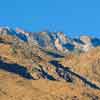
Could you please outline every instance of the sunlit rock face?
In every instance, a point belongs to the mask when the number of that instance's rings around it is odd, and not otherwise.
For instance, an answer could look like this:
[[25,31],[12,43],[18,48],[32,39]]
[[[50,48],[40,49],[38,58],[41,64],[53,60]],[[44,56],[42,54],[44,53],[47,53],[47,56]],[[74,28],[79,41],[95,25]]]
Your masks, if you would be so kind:
[[87,36],[83,35],[85,36],[80,36],[80,40],[85,44],[83,45],[82,46],[83,51],[89,51],[92,47],[93,49],[93,46],[91,42],[91,40],[92,38],[88,36]]
[[91,37],[83,35],[81,37],[80,35],[80,40],[84,42],[86,44],[92,43],[91,42]]
[[4,35],[5,34],[9,33],[8,29],[6,28],[1,27],[0,30],[0,34]]
[[0,27],[0,35],[10,35],[15,37],[19,39],[24,42],[29,42],[27,43],[31,45],[29,46],[33,46],[36,45],[41,47],[45,49],[49,49],[56,50],[63,52],[72,52],[76,49],[80,49],[81,51],[86,52],[95,47],[100,46],[100,40],[97,36],[97,38],[84,35],[83,35],[78,38],[71,38],[65,35],[68,35],[62,32],[51,32],[47,31],[39,32],[29,32],[19,28],[16,28],[15,30],[11,28],[7,27]]
[[33,37],[35,41],[36,40],[39,45],[40,46],[47,49],[51,48],[55,48],[54,47],[53,41],[55,40],[53,40],[48,32],[39,32],[37,33],[33,33]]
[[61,32],[58,32],[57,35],[62,44],[66,44],[68,41],[68,37],[63,34],[65,33]]
[[57,49],[58,50],[63,51],[63,49],[62,45],[59,40],[58,37],[55,41],[55,46]]

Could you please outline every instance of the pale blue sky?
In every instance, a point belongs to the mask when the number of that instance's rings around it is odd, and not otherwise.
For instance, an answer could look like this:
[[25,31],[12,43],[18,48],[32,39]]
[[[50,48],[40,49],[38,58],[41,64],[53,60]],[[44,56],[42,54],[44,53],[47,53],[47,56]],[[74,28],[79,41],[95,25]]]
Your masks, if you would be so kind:
[[0,24],[1,26],[4,25],[12,27],[20,27],[30,31],[41,31],[47,29],[48,29],[51,31],[64,31],[66,34],[71,35],[69,34],[73,35],[69,32],[74,32],[73,34],[76,36],[81,34],[82,33],[88,34],[89,35],[93,35],[100,36],[100,0],[0,0]]

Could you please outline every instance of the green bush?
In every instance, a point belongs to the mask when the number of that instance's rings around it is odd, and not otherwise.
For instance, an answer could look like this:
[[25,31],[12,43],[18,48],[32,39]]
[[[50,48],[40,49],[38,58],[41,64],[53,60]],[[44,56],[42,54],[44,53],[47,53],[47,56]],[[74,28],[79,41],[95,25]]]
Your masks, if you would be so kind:
[[75,47],[74,52],[76,55],[80,55],[83,51],[80,49],[76,48]]
[[12,51],[12,53],[15,54],[17,53],[16,47],[15,49],[13,46]]

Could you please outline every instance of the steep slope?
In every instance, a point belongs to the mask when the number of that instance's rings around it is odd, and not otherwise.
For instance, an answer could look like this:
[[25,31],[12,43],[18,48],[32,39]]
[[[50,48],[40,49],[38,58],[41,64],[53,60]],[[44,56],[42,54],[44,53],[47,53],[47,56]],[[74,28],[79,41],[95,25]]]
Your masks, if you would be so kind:
[[[85,52],[81,52],[77,50],[72,52],[67,51],[67,53],[62,52],[62,50],[57,50],[57,46],[60,42],[60,46],[62,46],[63,50],[67,49],[64,47],[70,47],[74,45],[75,46],[76,44],[73,44],[77,42],[77,48],[79,47],[81,49],[82,44],[89,44],[90,47],[90,44],[91,38],[87,37],[81,37],[79,41],[79,39],[75,39],[71,40],[64,36],[62,32],[57,34],[44,32],[40,33],[38,37],[37,33],[28,33],[22,30],[17,29],[17,31],[14,31],[8,28],[1,28],[0,31],[0,100],[100,100],[100,71],[99,73],[100,65],[100,47],[94,47],[96,48],[91,47],[89,51]],[[95,45],[98,46],[99,41],[100,40],[96,39]],[[55,42],[57,38],[58,44],[56,45],[54,44],[54,40]],[[39,44],[42,43],[44,44]]]
[[81,100],[99,100],[100,98],[100,92],[99,90],[95,90],[88,88],[85,87],[81,84],[72,85],[68,83],[62,82],[43,80],[30,80],[24,79],[16,75],[0,70],[0,99],[3,100],[7,100],[5,99],[10,100],[75,100],[73,99],[78,100],[76,99]]

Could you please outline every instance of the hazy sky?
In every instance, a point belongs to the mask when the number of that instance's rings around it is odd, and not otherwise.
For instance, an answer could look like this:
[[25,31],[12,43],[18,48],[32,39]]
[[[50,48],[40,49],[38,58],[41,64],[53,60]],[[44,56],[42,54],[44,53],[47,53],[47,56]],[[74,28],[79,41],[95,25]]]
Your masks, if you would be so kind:
[[[30,31],[42,31],[48,29],[51,31],[63,31],[68,34],[71,34],[71,35],[73,34],[76,36],[81,34],[82,33],[86,33],[90,35],[95,35],[100,36],[100,0],[0,0],[0,23],[1,27],[3,25],[14,27],[20,27]],[[75,32],[72,34],[70,32]]]

